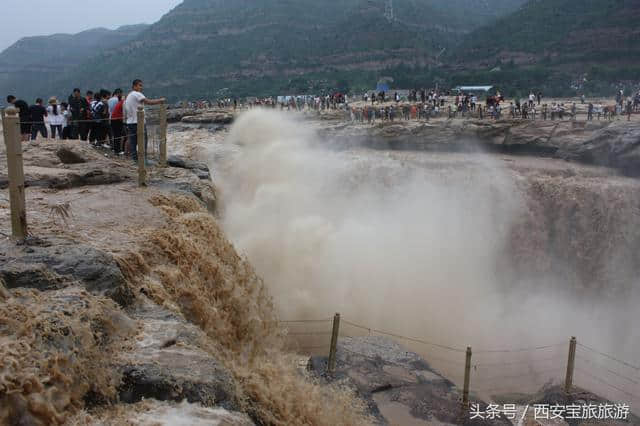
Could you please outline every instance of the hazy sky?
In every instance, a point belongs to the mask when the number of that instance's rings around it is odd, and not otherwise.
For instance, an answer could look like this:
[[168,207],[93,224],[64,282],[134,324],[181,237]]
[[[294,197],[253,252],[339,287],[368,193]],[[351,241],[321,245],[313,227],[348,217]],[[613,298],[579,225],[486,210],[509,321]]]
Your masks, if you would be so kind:
[[95,0],[84,1],[74,0],[1,0],[0,9],[3,18],[0,33],[0,52],[22,37],[58,33],[75,33],[92,28],[103,27],[114,29],[122,25],[145,23],[153,23],[170,10],[182,2],[182,0],[109,0],[105,1]]

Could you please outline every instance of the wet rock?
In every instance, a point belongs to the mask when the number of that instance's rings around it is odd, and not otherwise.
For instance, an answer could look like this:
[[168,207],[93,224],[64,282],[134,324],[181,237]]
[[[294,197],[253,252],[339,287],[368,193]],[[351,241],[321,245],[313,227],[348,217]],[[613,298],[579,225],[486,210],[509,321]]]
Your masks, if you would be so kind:
[[201,179],[211,179],[209,167],[205,163],[193,161],[177,155],[170,155],[167,159],[167,164],[172,167],[182,168],[190,170],[197,176]]
[[177,108],[175,109],[167,109],[167,123],[175,123],[180,122],[183,117],[198,115],[199,113],[198,111],[190,109]]
[[[463,413],[461,405],[461,391],[451,382],[432,369],[427,362],[418,355],[405,349],[392,340],[377,336],[352,338],[341,338],[338,345],[336,363],[336,373],[332,376],[326,375],[326,357],[315,357],[310,360],[309,369],[329,381],[347,381],[368,404],[370,413],[381,424],[431,424],[439,422],[456,424],[479,425],[510,425],[509,421],[504,418],[490,421],[477,419],[471,421],[468,413]],[[485,402],[477,401],[481,407],[486,408]]]
[[140,320],[143,325],[141,336],[133,350],[122,355],[118,362],[123,375],[123,382],[119,389],[120,401],[134,403],[147,398],[153,398],[163,401],[181,401],[196,402],[208,407],[219,406],[232,410],[238,409],[238,402],[235,398],[232,374],[210,354],[201,349],[200,344],[206,340],[204,333],[198,328],[177,315],[145,300],[142,305],[137,307],[130,313],[133,318]]
[[62,163],[67,164],[73,164],[86,163],[86,159],[79,153],[69,147],[63,146],[56,151],[56,154]]
[[409,122],[381,123],[371,126],[338,124],[320,131],[337,148],[346,149],[361,146],[377,149],[459,152],[483,151],[551,157],[616,168],[629,176],[640,176],[640,126],[636,123],[599,121],[593,122],[562,120],[486,120],[443,120],[429,123],[413,121]]
[[605,128],[596,130],[588,139],[583,142],[564,147],[560,154],[565,158],[586,163],[602,165],[621,169],[625,174],[636,176],[640,175],[640,125],[623,123],[616,123]]
[[[586,406],[591,404],[598,406],[601,404],[609,404],[613,405],[620,402],[613,402],[584,389],[574,386],[569,394],[566,393],[563,386],[549,384],[542,387],[539,391],[534,394],[512,394],[498,395],[492,396],[496,404],[515,404],[532,407],[538,404],[548,406],[552,406],[556,405],[563,406],[573,405]],[[597,424],[606,424],[612,426],[636,425],[640,424],[640,418],[635,415],[630,413],[627,419],[622,420],[609,419],[605,420],[601,420],[583,419],[564,419],[569,426],[585,426]],[[530,409],[525,418],[525,424],[537,424],[535,416]]]
[[189,170],[176,167],[164,169],[163,174],[160,178],[154,178],[150,180],[149,186],[161,189],[195,196],[202,202],[209,212],[215,213],[217,208],[217,200],[216,189],[210,179],[205,179],[194,172],[198,169]]
[[8,240],[0,241],[0,275],[9,289],[18,288],[32,288],[42,291],[63,288],[73,284],[79,283],[93,294],[104,295],[111,298],[121,305],[127,305],[132,301],[133,296],[117,263],[111,255],[86,245],[60,238],[53,237],[45,240],[38,240],[19,246]]
[[36,178],[26,177],[25,187],[36,186],[40,186],[55,189],[68,189],[76,187],[86,186],[105,185],[119,183],[128,180],[129,176],[116,170],[93,169],[82,173],[78,173],[70,172],[63,175],[43,175]]
[[217,110],[205,112],[194,116],[187,116],[182,118],[181,121],[184,123],[213,124],[231,124],[234,120],[234,115],[227,111]]

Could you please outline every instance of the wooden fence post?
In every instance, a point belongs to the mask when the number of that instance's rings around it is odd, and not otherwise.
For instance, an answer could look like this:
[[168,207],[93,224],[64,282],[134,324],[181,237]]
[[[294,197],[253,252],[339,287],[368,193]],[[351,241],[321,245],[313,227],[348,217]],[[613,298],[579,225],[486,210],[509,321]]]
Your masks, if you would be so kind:
[[138,106],[137,115],[137,145],[138,167],[138,182],[139,186],[146,186],[146,161],[145,138],[145,134],[144,130],[145,124],[145,114],[143,106]]
[[573,378],[575,362],[575,358],[576,346],[577,342],[576,337],[571,337],[570,342],[568,357],[566,376],[565,383],[565,393],[570,393],[573,383]]
[[11,106],[3,112],[3,131],[7,157],[10,198],[11,224],[12,228],[12,237],[16,239],[25,239],[27,235],[27,226],[25,202],[25,189],[24,178],[22,144],[20,136],[19,119],[17,110]]
[[465,368],[464,382],[463,389],[463,410],[467,410],[469,407],[469,398],[470,376],[471,363],[472,351],[472,347],[467,347],[466,353]]
[[167,104],[163,102],[160,106],[159,111],[159,129],[160,135],[159,158],[159,162],[161,167],[167,167]]
[[340,314],[336,313],[334,316],[330,350],[328,362],[328,372],[332,374],[335,370],[336,358],[337,344],[339,333],[340,318]]

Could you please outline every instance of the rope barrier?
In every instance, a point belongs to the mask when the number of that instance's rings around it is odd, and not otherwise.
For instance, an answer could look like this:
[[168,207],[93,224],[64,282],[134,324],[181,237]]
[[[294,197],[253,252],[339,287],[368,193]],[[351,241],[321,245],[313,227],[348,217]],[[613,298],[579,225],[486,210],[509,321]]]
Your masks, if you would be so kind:
[[330,335],[333,333],[329,332],[294,332],[292,333],[287,333],[287,335],[292,336],[297,336],[310,335],[308,336],[315,335]]
[[636,399],[640,399],[640,396],[638,396],[632,393],[626,391],[615,386],[596,376],[595,376],[588,372],[580,368],[576,367],[576,371],[578,371],[587,376],[601,383],[626,395]]
[[[428,355],[428,361],[436,360],[439,361],[453,365],[460,366],[464,366],[464,362],[462,361],[456,361],[435,356],[432,355]],[[373,346],[378,347],[378,348],[387,350],[389,348],[386,348],[373,342],[367,342],[367,344]],[[358,337],[368,337],[366,336],[352,336],[341,333],[340,334],[341,337],[353,338]]]
[[[113,120],[110,118],[105,118],[103,119],[88,119],[78,120],[68,119],[67,121],[67,125],[69,125],[77,123],[94,123],[106,121],[123,121],[124,123],[124,120]],[[20,121],[19,124],[49,124],[49,122],[47,121]]]
[[614,361],[626,366],[637,371],[640,371],[640,367],[636,366],[633,365],[625,361],[616,358],[611,355],[605,353],[585,345],[578,342],[576,346],[583,348]]
[[348,325],[365,330],[367,330],[370,334],[371,332],[371,328],[360,325],[349,321],[345,319],[341,319],[341,323],[342,322]]
[[561,346],[565,346],[565,343],[557,343],[559,344],[545,345],[546,346],[529,347],[513,349],[507,349],[485,350],[475,350],[474,352],[475,354],[490,353],[511,353],[528,352],[533,351],[544,350]]
[[474,364],[474,367],[501,367],[509,365],[515,365],[530,364],[534,362],[543,362],[553,360],[558,360],[564,357],[560,355],[554,355],[556,356],[539,359],[533,359],[518,361],[508,362],[504,362],[484,363]]
[[480,376],[479,378],[482,380],[500,380],[519,379],[517,378],[536,376],[564,370],[564,367],[555,367],[542,371],[536,372],[532,372],[516,375],[496,376],[484,377]]
[[576,358],[577,358],[592,365],[620,378],[630,382],[631,383],[636,385],[640,384],[640,382],[632,379],[628,377],[622,375],[614,371],[607,368],[602,365],[580,355],[576,354]]
[[[542,376],[553,373],[557,373],[564,370],[564,366],[546,369],[541,371],[532,371],[523,374],[509,375],[483,376],[482,372],[478,372],[478,367],[482,367],[517,365],[544,362],[560,359],[561,355],[555,355],[541,359],[532,359],[507,362],[495,362],[474,364],[473,373],[480,381],[495,381],[512,380],[530,377]],[[370,335],[374,333],[451,351],[458,353],[466,353],[465,349],[449,346],[385,331],[362,325],[343,318],[342,323],[365,331]],[[566,346],[564,342],[555,344],[507,349],[488,349],[476,350],[475,354],[493,354],[533,352]],[[633,398],[640,399],[640,397],[586,371],[576,365],[575,370],[588,377],[615,390]],[[593,365],[618,378],[623,379],[634,385],[639,385],[640,381],[634,380],[589,359],[581,355],[576,355],[580,361]],[[639,371],[639,367],[583,344],[577,343],[580,348],[592,352],[630,368]],[[432,356],[427,356],[430,360],[446,362],[458,366],[464,365],[462,360],[458,361]],[[377,360],[375,358],[341,346],[340,349],[352,354],[371,360]],[[513,388],[491,388],[475,390],[478,392],[490,392],[513,391]],[[321,320],[288,320],[293,323],[316,322],[330,322],[330,318]],[[310,332],[308,333],[291,333],[291,335],[329,335],[331,332]],[[372,346],[385,350],[389,349],[373,342],[367,342]],[[340,337],[353,338],[355,337],[341,332]],[[326,344],[318,347],[310,347],[307,349],[317,349],[326,348]]]
[[[467,349],[458,348],[451,346],[428,341],[416,338],[410,337],[365,326],[342,318],[341,322],[366,331],[389,336],[425,345],[437,347],[439,348],[456,352],[465,353]],[[493,353],[516,353],[533,351],[544,350],[564,346],[566,343],[556,343],[558,344],[510,349],[495,349],[475,350],[474,354]],[[322,320],[326,322],[331,320]]]
[[405,336],[372,328],[363,326],[349,321],[341,318],[341,321],[352,326],[362,329],[366,330],[370,333],[372,332],[393,337],[426,345],[437,347],[439,348],[462,353],[466,352],[466,349],[455,348],[450,346],[440,344],[419,339]]

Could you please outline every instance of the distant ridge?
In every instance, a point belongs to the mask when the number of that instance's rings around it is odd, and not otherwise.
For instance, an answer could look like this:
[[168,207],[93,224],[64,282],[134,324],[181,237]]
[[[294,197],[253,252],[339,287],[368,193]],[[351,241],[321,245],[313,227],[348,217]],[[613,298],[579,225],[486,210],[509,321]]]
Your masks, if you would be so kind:
[[[11,46],[0,53],[0,93],[4,95],[8,93],[14,93],[28,99],[37,95],[55,94],[55,82],[60,80],[68,72],[79,64],[107,49],[109,49],[131,40],[150,26],[145,24],[123,26],[115,30],[100,28],[91,29],[74,34],[59,33],[48,36],[38,36],[22,38]],[[35,90],[44,87],[51,87],[44,93]]]
[[[316,92],[335,88],[364,90],[371,88],[381,73],[401,76],[409,69],[423,70],[437,65],[438,53],[452,50],[466,33],[515,9],[525,0],[494,0],[490,2],[474,0],[393,0],[393,20],[385,17],[389,3],[385,0],[186,0],[156,23],[128,40],[100,49],[90,46],[89,51],[98,51],[96,55],[85,54],[63,61],[75,64],[53,79],[44,63],[28,66],[31,80],[40,80],[42,84],[25,85],[23,80],[9,79],[12,88],[20,87],[28,93],[67,92],[74,86],[97,88],[128,85],[134,75],[146,79],[149,94],[154,94],[154,90],[173,99],[196,98],[211,98],[226,93],[237,95],[264,95],[285,92]],[[28,49],[18,43],[13,49],[24,57]]]

